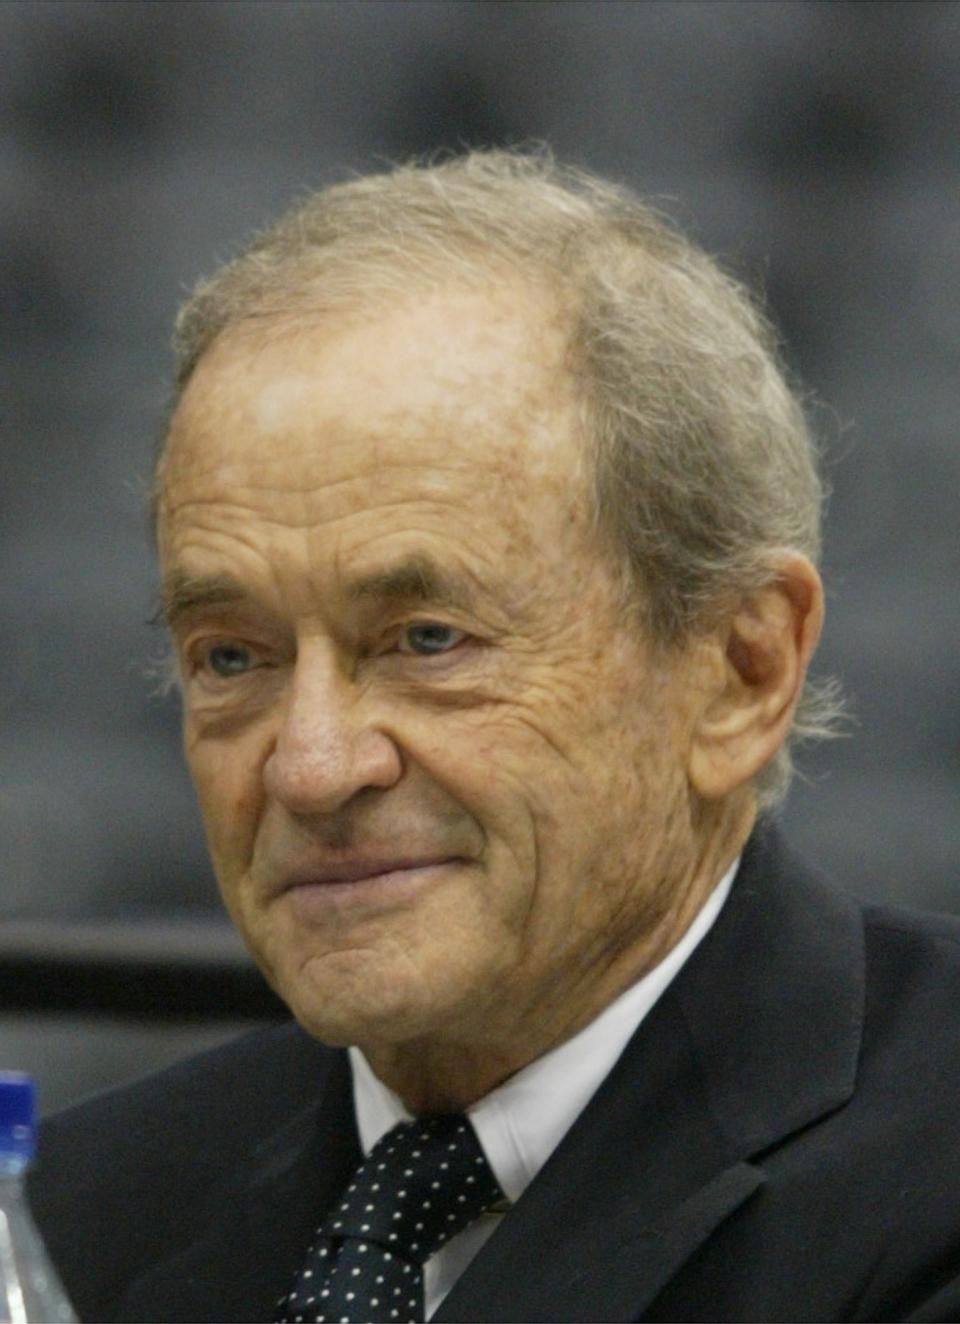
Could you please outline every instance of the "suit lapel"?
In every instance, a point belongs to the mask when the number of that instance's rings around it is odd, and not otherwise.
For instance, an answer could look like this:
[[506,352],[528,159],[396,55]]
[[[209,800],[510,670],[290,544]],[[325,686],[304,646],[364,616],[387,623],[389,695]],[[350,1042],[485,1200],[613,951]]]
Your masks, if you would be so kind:
[[711,1107],[733,1153],[741,1157],[757,1153],[846,1102],[853,1092],[862,1037],[866,977],[863,920],[859,905],[790,857],[774,829],[760,828],[748,845],[735,887],[716,926],[670,990],[678,1001]]
[[701,1090],[690,1084],[692,1059],[678,1008],[661,1004],[657,1023],[646,1037],[643,1071],[637,1069],[638,1042],[631,1046],[536,1179],[439,1308],[435,1320],[631,1320],[703,1238],[764,1180],[750,1166],[733,1164]]
[[271,1319],[277,1301],[288,1286],[307,1249],[320,1218],[344,1188],[360,1157],[346,1054],[325,1054],[314,1096],[250,1152],[249,1163],[243,1171],[226,1174],[222,1189],[211,1196],[210,1233],[133,1284],[120,1305],[123,1320],[207,1321],[262,1321]]
[[734,891],[714,928],[637,1032],[613,1071],[539,1175],[438,1309],[437,1320],[628,1320],[641,1318],[668,1282],[720,1224],[756,1193],[765,1182],[761,1153],[801,1127],[843,1104],[852,1091],[861,1030],[863,990],[862,926],[857,908],[787,860],[774,834],[760,830],[747,850]]

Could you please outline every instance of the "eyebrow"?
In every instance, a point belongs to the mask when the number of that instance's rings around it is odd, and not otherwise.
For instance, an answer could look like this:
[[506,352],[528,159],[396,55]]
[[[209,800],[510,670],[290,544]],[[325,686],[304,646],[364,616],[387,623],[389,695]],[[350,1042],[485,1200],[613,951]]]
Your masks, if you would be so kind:
[[431,558],[421,554],[413,554],[393,566],[359,575],[347,582],[346,591],[348,598],[357,600],[373,598],[411,602],[428,602],[454,609],[469,610],[474,606],[474,595],[461,577],[447,570]]
[[[390,567],[357,575],[346,583],[346,597],[353,601],[374,599],[434,604],[456,610],[469,611],[474,605],[474,595],[461,577],[446,570],[429,557],[417,553]],[[164,619],[170,628],[188,612],[197,608],[228,605],[251,600],[251,594],[240,582],[228,575],[194,575],[182,570],[173,570],[161,583],[157,619]]]
[[250,594],[239,582],[227,575],[193,575],[181,570],[174,570],[162,580],[159,595],[159,608],[155,619],[165,619],[169,626],[173,626],[176,621],[192,609],[205,606],[217,606],[249,600]]

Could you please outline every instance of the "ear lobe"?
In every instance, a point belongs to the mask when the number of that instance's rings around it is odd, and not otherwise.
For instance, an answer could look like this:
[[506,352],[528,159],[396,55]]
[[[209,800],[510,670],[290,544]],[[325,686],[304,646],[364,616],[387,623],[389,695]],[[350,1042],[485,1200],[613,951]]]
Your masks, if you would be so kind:
[[716,637],[717,652],[723,655],[712,694],[702,708],[691,745],[688,773],[692,785],[704,800],[719,800],[750,781],[774,755],[789,734],[794,712],[822,626],[823,594],[820,578],[812,563],[804,556],[791,553],[777,567],[777,578],[743,600],[727,623],[724,635]]

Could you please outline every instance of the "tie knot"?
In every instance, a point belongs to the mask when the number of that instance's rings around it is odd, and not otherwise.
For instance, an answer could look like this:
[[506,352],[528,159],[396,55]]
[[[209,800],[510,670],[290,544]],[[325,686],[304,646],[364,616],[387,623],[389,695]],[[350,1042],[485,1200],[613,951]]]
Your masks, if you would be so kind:
[[340,1203],[324,1222],[322,1233],[336,1239],[351,1237],[371,1241],[405,1259],[421,1264],[451,1237],[471,1223],[503,1195],[468,1119],[461,1115],[444,1115],[398,1124],[377,1143],[354,1176]]

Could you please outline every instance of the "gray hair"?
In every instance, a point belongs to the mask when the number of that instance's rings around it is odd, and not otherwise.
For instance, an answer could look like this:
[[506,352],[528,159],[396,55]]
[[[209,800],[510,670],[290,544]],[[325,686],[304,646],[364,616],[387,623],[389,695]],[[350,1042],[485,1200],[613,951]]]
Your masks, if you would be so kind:
[[[274,326],[455,276],[489,282],[492,269],[509,270],[551,286],[568,321],[569,361],[582,401],[592,483],[594,526],[620,568],[633,610],[657,645],[678,646],[745,595],[776,579],[778,562],[792,548],[818,561],[823,497],[815,446],[798,397],[785,378],[774,331],[746,289],[654,209],[626,189],[556,163],[548,151],[475,151],[437,163],[406,165],[313,192],[196,289],[176,319],[177,391],[182,392],[202,355],[226,329]],[[792,743],[832,736],[841,707],[834,682],[808,680],[796,712],[791,737],[754,780],[760,806],[769,807],[784,798],[792,773]]]

